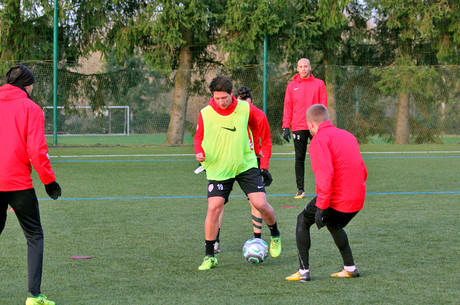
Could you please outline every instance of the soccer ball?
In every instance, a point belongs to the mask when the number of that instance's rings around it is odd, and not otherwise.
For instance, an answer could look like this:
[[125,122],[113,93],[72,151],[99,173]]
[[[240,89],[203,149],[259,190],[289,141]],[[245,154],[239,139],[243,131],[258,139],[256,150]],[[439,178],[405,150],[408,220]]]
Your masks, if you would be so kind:
[[247,240],[242,249],[243,255],[247,261],[256,264],[263,262],[267,257],[268,255],[268,247],[267,243],[263,240],[259,238],[253,238],[248,240]]

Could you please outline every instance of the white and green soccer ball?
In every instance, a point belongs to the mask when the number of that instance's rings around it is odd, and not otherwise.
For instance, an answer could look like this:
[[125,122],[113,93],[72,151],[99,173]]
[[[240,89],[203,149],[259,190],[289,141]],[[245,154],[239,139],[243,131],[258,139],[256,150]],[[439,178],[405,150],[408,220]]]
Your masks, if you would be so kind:
[[254,238],[247,240],[243,247],[242,251],[243,253],[244,258],[249,262],[256,264],[261,263],[268,257],[268,247],[267,243],[263,240],[259,238]]

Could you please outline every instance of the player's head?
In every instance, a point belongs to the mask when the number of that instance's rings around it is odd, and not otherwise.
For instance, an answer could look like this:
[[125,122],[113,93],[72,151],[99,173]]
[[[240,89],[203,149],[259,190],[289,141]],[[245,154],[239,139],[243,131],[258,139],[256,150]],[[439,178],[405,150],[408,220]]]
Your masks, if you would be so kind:
[[233,91],[233,85],[231,79],[225,76],[217,76],[210,82],[209,88],[211,92],[216,103],[220,108],[225,109],[231,105],[233,101],[232,97]]
[[310,62],[309,59],[305,58],[302,58],[298,61],[297,66],[297,70],[299,73],[301,78],[307,78],[310,76],[311,68]]
[[6,83],[13,85],[25,90],[29,95],[33,91],[34,76],[33,72],[24,65],[17,65],[10,68],[6,75]]
[[241,86],[237,91],[235,95],[237,99],[245,101],[251,103],[253,102],[253,96],[252,92],[249,88],[245,86]]
[[329,120],[329,114],[327,109],[324,105],[320,104],[314,104],[307,109],[306,116],[307,124],[311,134],[314,135],[317,133],[319,125],[323,122]]
[[234,93],[233,92],[233,84],[230,78],[229,78],[225,76],[216,76],[211,82],[209,86],[209,88],[211,92],[212,93],[216,91],[224,91],[230,94]]

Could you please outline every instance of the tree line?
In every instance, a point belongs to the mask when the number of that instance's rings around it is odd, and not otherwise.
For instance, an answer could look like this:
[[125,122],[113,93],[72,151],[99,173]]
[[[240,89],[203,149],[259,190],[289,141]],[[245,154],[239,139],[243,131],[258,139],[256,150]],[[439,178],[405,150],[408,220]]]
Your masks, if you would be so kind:
[[[109,65],[125,68],[137,64],[156,71],[174,71],[171,84],[174,92],[166,145],[182,144],[188,98],[194,86],[190,72],[218,67],[227,68],[262,64],[264,42],[266,38],[270,64],[291,64],[293,71],[298,58],[308,57],[314,65],[323,65],[332,121],[336,121],[337,99],[337,66],[362,66],[391,67],[391,69],[376,69],[373,73],[375,89],[398,98],[394,137],[394,142],[401,144],[409,143],[410,131],[410,100],[423,109],[425,103],[432,101],[444,79],[435,67],[441,65],[460,65],[460,17],[459,2],[455,0],[320,0],[287,1],[283,0],[156,0],[59,0],[58,59],[60,63],[76,63],[79,59],[97,51],[101,51]],[[0,62],[46,60],[53,59],[53,0],[3,0],[0,4]],[[96,108],[104,105],[105,99],[96,97],[91,105]],[[446,102],[455,103],[459,96],[454,95]],[[428,66],[428,69],[409,69],[414,66]],[[126,78],[126,86],[132,85],[133,78]],[[452,90],[458,89],[458,78]],[[68,98],[63,100],[64,105],[72,100]]]

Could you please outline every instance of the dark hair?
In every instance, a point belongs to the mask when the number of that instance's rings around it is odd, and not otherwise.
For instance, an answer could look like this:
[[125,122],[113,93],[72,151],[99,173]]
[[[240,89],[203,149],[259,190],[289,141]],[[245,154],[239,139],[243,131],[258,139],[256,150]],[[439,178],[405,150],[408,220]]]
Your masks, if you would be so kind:
[[211,82],[209,86],[209,88],[211,92],[220,91],[224,91],[230,94],[232,94],[233,86],[231,79],[225,76],[216,76]]
[[241,86],[237,91],[235,95],[238,98],[245,100],[249,98],[250,98],[252,102],[253,98],[253,95],[251,89],[246,86]]

